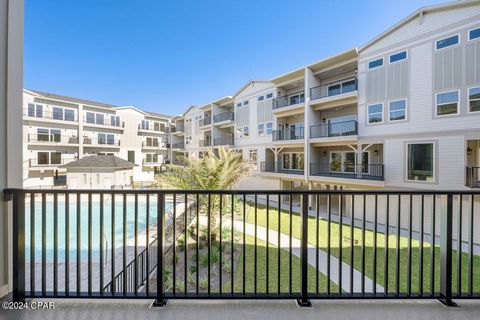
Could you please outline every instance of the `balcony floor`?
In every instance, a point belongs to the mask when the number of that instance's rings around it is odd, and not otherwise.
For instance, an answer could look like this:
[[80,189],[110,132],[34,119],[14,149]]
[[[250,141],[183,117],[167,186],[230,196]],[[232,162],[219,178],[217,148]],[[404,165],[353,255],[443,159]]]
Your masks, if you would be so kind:
[[[275,301],[227,301],[223,300],[211,301],[200,301],[170,300],[165,308],[150,308],[151,300],[60,300],[55,300],[55,310],[40,310],[6,311],[0,308],[0,319],[72,319],[160,319],[184,319],[211,320],[228,318],[232,320],[239,319],[264,319],[268,318],[277,320],[308,319],[320,320],[325,319],[353,319],[357,320],[386,319],[452,319],[477,319],[480,312],[480,301],[470,300],[463,300],[457,301],[461,307],[446,307],[436,300],[404,300],[400,301],[384,300],[380,301],[364,300],[335,300],[313,301],[314,308],[308,309],[299,309],[293,300]],[[34,301],[48,301],[38,299]]]

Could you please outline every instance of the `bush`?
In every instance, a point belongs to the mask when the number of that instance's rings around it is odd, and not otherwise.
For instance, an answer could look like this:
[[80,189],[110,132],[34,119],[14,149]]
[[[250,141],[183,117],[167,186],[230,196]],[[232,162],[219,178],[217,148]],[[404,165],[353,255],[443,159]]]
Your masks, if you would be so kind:
[[223,264],[223,271],[229,273],[231,273],[232,269],[232,267],[230,261],[224,261]]
[[200,276],[199,283],[199,288],[203,289],[207,289],[208,287],[208,281],[207,277],[203,276],[201,278]]
[[191,265],[189,268],[189,272],[193,274],[197,272],[197,270],[196,265]]
[[187,284],[191,284],[191,285],[195,283],[195,272],[188,272],[187,275]]
[[207,240],[208,234],[208,228],[206,227],[202,227],[200,230],[200,240],[204,240],[203,241]]
[[183,252],[185,248],[185,242],[186,244],[185,237],[186,236],[182,235],[177,238],[177,247],[181,253],[182,252]]
[[167,291],[172,289],[173,287],[173,283],[171,278],[169,277],[171,276],[165,276],[165,290]]
[[176,280],[176,290],[181,291],[182,291],[186,288],[184,288],[185,284],[185,282],[181,280]]
[[196,238],[196,227],[194,225],[190,225],[188,229],[188,233],[187,231],[189,237],[193,240],[197,239]]

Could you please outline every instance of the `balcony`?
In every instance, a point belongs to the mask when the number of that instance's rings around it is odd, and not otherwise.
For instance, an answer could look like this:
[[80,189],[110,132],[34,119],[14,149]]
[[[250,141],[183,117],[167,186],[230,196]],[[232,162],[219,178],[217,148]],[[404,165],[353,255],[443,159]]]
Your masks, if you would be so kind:
[[228,127],[233,126],[234,122],[234,113],[232,112],[225,112],[214,116],[213,121],[214,119],[214,125],[220,127],[220,128],[224,128]]
[[212,141],[211,136],[210,138],[202,140],[199,141],[200,148],[201,147],[211,147],[212,145]]
[[180,142],[176,143],[173,143],[172,145],[172,149],[184,149],[185,147],[185,146],[184,142]]
[[28,134],[28,142],[32,144],[57,144],[74,145],[78,145],[79,141],[78,137],[74,136],[55,134]]
[[351,104],[357,102],[357,81],[356,77],[351,77],[314,87],[310,89],[311,105],[319,105],[316,107],[325,108],[329,108],[347,104]]
[[348,136],[352,136],[357,135],[358,131],[358,124],[356,120],[346,121],[333,123],[329,123],[317,125],[310,126],[310,139],[321,138],[334,138]]
[[365,180],[384,181],[384,164],[357,164],[346,162],[342,163],[338,162],[322,162],[318,163],[310,163],[310,176],[317,176],[338,178],[349,179],[356,179]]
[[120,145],[120,141],[119,139],[105,138],[96,138],[84,137],[83,140],[83,144],[88,147],[89,146],[111,147],[115,147],[118,148]]
[[151,126],[143,124],[139,124],[138,126],[138,130],[139,132],[152,133],[161,134],[165,134],[168,128],[164,127],[156,126]]
[[57,112],[33,110],[24,109],[24,117],[30,120],[37,121],[50,120],[57,121],[61,121],[67,123],[78,123],[78,117],[76,112],[69,113]]
[[[476,273],[479,261],[478,240],[473,231],[461,241],[454,229],[457,221],[463,221],[459,230],[473,230],[475,220],[463,218],[455,208],[464,206],[465,211],[473,213],[478,192],[424,191],[250,190],[196,190],[64,190],[6,189],[4,199],[12,203],[7,206],[12,220],[12,267],[13,301],[40,297],[62,303],[65,297],[81,299],[74,304],[83,304],[82,315],[98,302],[102,309],[109,308],[131,311],[123,308],[132,298],[145,300],[136,305],[143,310],[150,300],[155,300],[154,306],[165,305],[167,299],[291,299],[297,299],[299,306],[310,306],[310,299],[372,299],[364,309],[378,308],[380,318],[391,309],[377,306],[387,299],[417,299],[422,302],[394,302],[396,312],[410,312],[406,306],[413,305],[415,312],[411,315],[417,317],[418,308],[424,311],[425,299],[442,299],[448,306],[457,298],[466,306],[450,312],[435,302],[441,318],[450,318],[459,313],[462,319],[472,305],[460,299],[480,298]],[[400,213],[414,221],[423,216],[425,223],[413,223],[407,231],[400,223]],[[350,301],[330,310],[329,320],[348,306],[362,303]],[[218,217],[219,232],[212,235],[201,230],[210,230],[211,216]],[[229,301],[226,311],[218,312],[224,319],[231,307],[240,312],[244,306]],[[185,309],[183,301],[160,312]],[[211,211],[213,199],[222,199],[225,203],[216,206],[215,216]],[[464,290],[458,290],[455,282],[457,278],[465,281]],[[31,317],[46,318],[46,314],[39,310],[31,313]],[[318,210],[309,211],[309,202],[317,199]],[[256,309],[262,309],[274,302],[258,301]],[[112,306],[105,299],[126,299]],[[305,205],[293,208],[292,197]],[[274,305],[283,312],[286,302]],[[197,306],[191,315],[197,315],[202,306]],[[228,206],[229,199],[236,199],[235,205]],[[454,268],[457,261],[462,263],[463,268]],[[225,305],[220,302],[212,304],[217,308]],[[69,313],[81,312],[73,308]],[[438,231],[432,236],[431,228]]]
[[304,95],[304,91],[301,91],[283,96],[273,99],[272,112],[278,116],[286,116],[298,114],[304,112],[304,103],[305,99]]
[[260,163],[260,170],[261,172],[274,173],[289,174],[300,175],[304,175],[304,169],[302,164],[299,169],[284,168],[284,163],[280,162],[266,161],[264,161]]
[[184,133],[184,128],[183,126],[179,126],[177,127],[167,128],[169,132],[173,135],[183,135]]
[[155,141],[151,142],[143,141],[142,144],[142,148],[145,149],[154,149],[158,150],[162,149],[166,149],[168,148],[167,144],[168,143]]
[[466,186],[472,188],[480,188],[480,167],[466,167]]
[[55,167],[69,163],[78,159],[74,157],[75,158],[48,159],[41,159],[33,158],[28,160],[28,167],[31,168],[38,168],[38,169],[51,167]]
[[143,165],[146,166],[160,166],[164,165],[164,161],[157,159],[154,158],[150,159],[144,158],[142,162]]
[[290,128],[277,130],[273,130],[272,133],[272,140],[275,141],[284,141],[299,140],[304,139],[304,127],[299,127],[297,128]]
[[214,146],[231,146],[234,144],[234,140],[233,133],[232,135],[228,135],[215,138],[214,139]]
[[210,126],[212,122],[212,118],[210,117],[205,117],[207,118],[201,119],[199,121],[199,127],[203,127]]
[[116,118],[114,119],[106,117],[102,119],[98,119],[85,117],[83,119],[84,126],[92,126],[96,127],[101,126],[107,126],[116,128],[123,129],[125,125],[125,122],[120,120]]

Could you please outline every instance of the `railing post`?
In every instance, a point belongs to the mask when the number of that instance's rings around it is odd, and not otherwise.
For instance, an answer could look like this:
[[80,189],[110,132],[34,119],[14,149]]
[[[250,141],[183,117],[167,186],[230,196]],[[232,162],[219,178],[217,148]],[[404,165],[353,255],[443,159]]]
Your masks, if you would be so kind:
[[302,194],[301,220],[301,250],[300,254],[301,264],[301,286],[300,290],[301,292],[301,298],[296,300],[299,307],[312,307],[312,303],[308,298],[308,194]]
[[168,301],[165,298],[164,284],[165,276],[164,278],[165,263],[164,254],[165,232],[165,194],[158,193],[157,196],[157,277],[156,281],[157,295],[156,300],[152,303],[152,307],[164,307]]
[[25,296],[25,195],[23,191],[17,190],[12,191],[7,189],[4,194],[5,200],[13,200],[12,225],[13,234],[12,238],[13,260],[12,258],[13,270],[12,288],[13,300],[16,302],[23,301]]
[[457,306],[452,300],[452,233],[453,225],[452,227],[453,219],[453,196],[450,192],[446,197],[442,197],[441,216],[440,250],[440,289],[441,297],[440,301],[447,306]]

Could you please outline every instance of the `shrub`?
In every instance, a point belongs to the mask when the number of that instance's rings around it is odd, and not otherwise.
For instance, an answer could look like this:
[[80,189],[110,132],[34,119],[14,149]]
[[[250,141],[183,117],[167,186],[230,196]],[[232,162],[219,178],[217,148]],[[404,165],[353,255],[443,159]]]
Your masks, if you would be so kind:
[[186,244],[185,237],[186,236],[182,235],[177,238],[177,248],[178,248],[180,252],[184,251],[185,247],[185,242]]
[[199,283],[199,287],[202,289],[207,289],[208,287],[208,281],[207,277],[203,276],[201,278],[200,276]]

